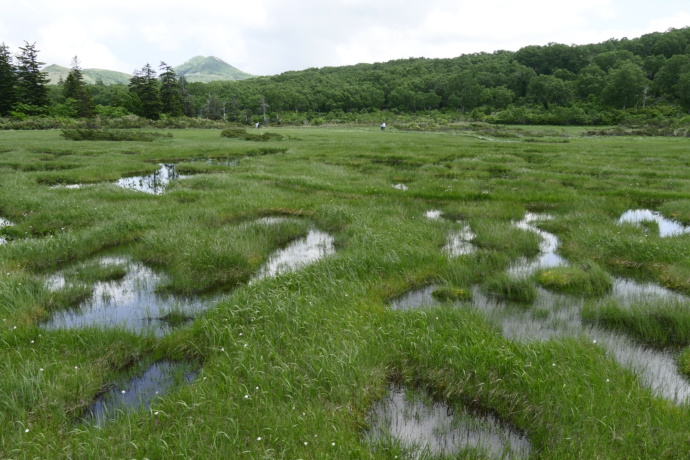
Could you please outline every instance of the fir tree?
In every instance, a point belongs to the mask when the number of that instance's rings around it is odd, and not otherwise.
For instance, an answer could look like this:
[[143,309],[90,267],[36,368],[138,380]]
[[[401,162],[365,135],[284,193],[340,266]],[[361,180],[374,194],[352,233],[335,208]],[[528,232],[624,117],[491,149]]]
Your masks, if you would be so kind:
[[0,47],[0,116],[7,116],[11,110],[13,105],[17,102],[16,91],[16,70],[13,64],[13,59],[7,46],[3,43]]
[[36,50],[35,44],[30,44],[25,41],[25,46],[18,48],[22,51],[17,56],[18,65],[17,68],[17,84],[18,100],[22,103],[33,107],[36,111],[49,105],[50,101],[49,94],[47,86],[48,82],[47,74],[39,70],[44,63],[38,61],[38,50]]
[[160,87],[160,94],[162,105],[162,113],[175,117],[183,116],[183,100],[182,91],[175,72],[173,68],[162,61],[159,68],[164,72],[159,75]]
[[136,114],[143,117],[151,119],[159,119],[163,105],[161,101],[159,86],[156,72],[148,63],[139,71],[135,72],[134,76],[130,79],[129,88],[130,95],[132,96],[132,111]]
[[82,117],[88,117],[92,116],[93,110],[93,103],[90,91],[84,80],[82,71],[79,65],[78,58],[75,56],[72,61],[72,66],[70,71],[62,86],[63,95],[67,99],[73,99],[77,116]]

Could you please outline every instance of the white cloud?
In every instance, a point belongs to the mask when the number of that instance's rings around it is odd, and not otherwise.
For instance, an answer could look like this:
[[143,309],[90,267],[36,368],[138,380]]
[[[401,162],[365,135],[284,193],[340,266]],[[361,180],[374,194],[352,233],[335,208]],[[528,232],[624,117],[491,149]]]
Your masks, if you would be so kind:
[[97,67],[130,72],[148,62],[156,66],[161,60],[175,66],[196,55],[214,55],[247,72],[266,75],[291,70],[415,57],[454,57],[461,54],[502,49],[514,50],[527,45],[543,45],[549,42],[572,44],[595,43],[612,38],[634,38],[646,33],[690,26],[690,7],[685,0],[656,0],[653,6],[642,0],[579,0],[575,2],[554,2],[550,0],[486,0],[480,1],[454,0],[378,0],[302,0],[254,0],[250,2],[232,2],[216,0],[192,3],[187,0],[127,0],[96,2],[91,0],[31,1],[21,0],[4,4],[0,24],[0,39],[15,49],[25,41],[36,42],[43,62],[68,65],[73,55],[78,55],[84,68]]

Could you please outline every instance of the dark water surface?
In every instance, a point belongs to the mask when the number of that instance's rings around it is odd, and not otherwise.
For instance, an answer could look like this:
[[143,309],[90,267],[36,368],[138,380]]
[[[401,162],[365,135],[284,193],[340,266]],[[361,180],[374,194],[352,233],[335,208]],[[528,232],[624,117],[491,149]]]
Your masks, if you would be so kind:
[[[191,364],[187,363],[168,361],[162,361],[154,364],[147,369],[140,375],[125,382],[114,384],[110,390],[96,399],[89,409],[84,421],[99,426],[116,419],[121,414],[139,409],[149,409],[153,403],[167,392],[181,384],[189,383],[195,378],[196,374]],[[155,411],[152,415],[156,417]]]

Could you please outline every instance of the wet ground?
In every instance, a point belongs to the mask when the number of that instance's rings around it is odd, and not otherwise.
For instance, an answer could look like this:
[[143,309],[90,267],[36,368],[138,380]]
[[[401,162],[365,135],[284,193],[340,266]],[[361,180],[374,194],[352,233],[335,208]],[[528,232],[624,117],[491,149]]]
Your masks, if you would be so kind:
[[299,269],[320,259],[335,253],[333,237],[327,233],[315,229],[311,229],[306,237],[294,241],[284,248],[279,250],[268,258],[267,262],[260,269],[251,281],[252,283],[268,277],[272,277],[287,272]]
[[619,224],[628,223],[639,224],[646,221],[649,222],[654,222],[658,225],[660,237],[670,237],[688,233],[690,233],[690,227],[684,226],[679,222],[666,218],[659,212],[648,210],[628,210],[620,218],[618,222]]
[[137,176],[122,178],[115,182],[117,186],[146,193],[159,195],[164,193],[172,180],[181,179],[187,177],[176,173],[176,164],[159,164],[160,169],[152,174],[143,176]]
[[[13,224],[12,222],[8,220],[1,217],[0,218],[0,228],[10,226],[14,225]],[[5,244],[7,241],[4,237],[0,236],[0,245]]]
[[[109,421],[115,420],[121,413],[142,409],[150,409],[156,400],[174,388],[182,384],[191,382],[196,376],[193,366],[189,363],[162,361],[154,364],[136,377],[120,382],[114,383],[111,389],[96,399],[89,409],[83,420],[100,427]],[[152,410],[151,416],[159,415],[157,411]]]
[[[584,300],[577,297],[550,292],[538,286],[536,301],[527,309],[491,297],[485,294],[478,285],[472,288],[471,306],[483,312],[488,319],[500,327],[505,337],[518,341],[546,340],[567,337],[583,338],[605,348],[607,352],[623,366],[638,374],[644,384],[660,396],[677,403],[683,403],[690,395],[690,385],[685,377],[678,372],[674,354],[669,351],[652,349],[639,344],[627,336],[598,327],[583,324],[580,313]],[[556,236],[537,228],[534,223],[550,217],[527,213],[523,220],[515,223],[516,227],[535,232],[542,238],[539,255],[532,259],[521,259],[509,267],[510,276],[529,276],[539,269],[568,265],[567,261],[556,254],[560,242]],[[690,298],[652,283],[641,283],[628,279],[613,277],[613,286],[610,294],[600,301],[614,300],[622,306],[648,301],[682,303],[690,306]],[[431,295],[437,286],[430,285],[409,292],[391,302],[391,307],[395,309],[408,309],[441,304]]]
[[368,442],[386,444],[399,443],[412,458],[425,458],[429,456],[455,456],[473,449],[481,453],[483,458],[506,459],[528,459],[532,447],[524,435],[489,414],[472,414],[466,411],[459,412],[440,402],[435,402],[419,391],[411,392],[399,387],[391,387],[388,396],[374,405],[369,415],[371,429],[367,434]]
[[[208,308],[214,303],[213,299],[187,298],[166,295],[156,292],[156,288],[162,281],[164,277],[143,264],[132,261],[125,257],[104,257],[97,261],[101,266],[120,265],[126,268],[127,274],[121,280],[95,282],[92,296],[77,308],[54,312],[49,320],[41,325],[47,329],[67,329],[91,327],[113,328],[118,327],[137,333],[152,333],[158,336],[166,334],[172,329],[168,320],[173,317],[178,319],[192,316]],[[62,273],[57,273],[49,278],[46,283],[50,289],[59,289],[69,284]]]

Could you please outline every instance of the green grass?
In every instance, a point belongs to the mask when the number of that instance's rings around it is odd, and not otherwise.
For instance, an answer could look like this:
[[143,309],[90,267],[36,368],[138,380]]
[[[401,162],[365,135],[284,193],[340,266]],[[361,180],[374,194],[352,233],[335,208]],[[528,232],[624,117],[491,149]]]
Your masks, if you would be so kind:
[[582,263],[576,266],[571,266],[557,267],[539,271],[536,275],[536,281],[546,288],[557,291],[585,297],[594,296],[602,296],[610,291],[612,286],[612,281],[608,273],[595,264],[591,263]]
[[[161,142],[66,141],[58,131],[3,131],[0,155],[0,216],[15,223],[1,232],[10,241],[0,247],[0,458],[389,458],[390,453],[363,442],[369,409],[384,395],[392,378],[410,388],[421,388],[450,405],[494,413],[530,436],[534,458],[681,458],[690,456],[687,432],[688,408],[657,397],[600,347],[581,337],[517,343],[504,338],[491,322],[465,305],[471,287],[478,285],[497,297],[520,300],[530,309],[539,284],[573,295],[607,292],[609,274],[634,277],[690,293],[690,235],[662,238],[640,226],[616,224],[625,210],[649,208],[686,223],[690,193],[686,140],[673,138],[587,138],[570,129],[523,129],[535,142],[494,142],[469,135],[491,137],[490,133],[385,131],[372,127],[271,128],[283,138],[258,143],[222,137],[219,130],[180,130]],[[171,332],[163,337],[141,336],[117,329],[44,330],[39,324],[51,311],[70,308],[91,295],[93,285],[123,276],[117,265],[69,270],[114,249],[167,275],[158,289],[193,296],[207,292],[220,293],[206,311],[189,320],[183,311],[170,312]],[[95,397],[133,365],[165,360],[201,363],[195,381],[178,384],[148,410],[130,411],[98,428],[75,423]],[[686,345],[685,313],[673,306],[649,305],[627,312],[592,296],[585,302],[584,317],[647,343],[672,348]],[[336,253],[298,271],[247,283],[275,251],[306,235],[312,226],[333,235]],[[505,275],[510,265],[539,254],[539,236],[513,226],[528,211],[553,215],[537,226],[560,237],[559,253],[572,264],[516,281]],[[164,195],[152,195],[116,187],[116,179],[155,172],[158,163],[177,163],[189,177],[172,183]],[[443,285],[436,295],[453,302],[422,310],[392,311],[388,301],[418,286]],[[475,234],[473,254],[449,258],[442,250],[458,219],[469,225]],[[76,288],[51,292],[43,281],[57,270],[74,279]],[[428,210],[443,210],[442,220],[425,218]],[[89,184],[78,189],[50,188],[57,184]],[[230,165],[205,161],[209,159],[240,160]],[[604,311],[611,306],[611,321],[604,325]],[[690,362],[685,352],[677,362]],[[267,225],[264,218],[282,217]]]

